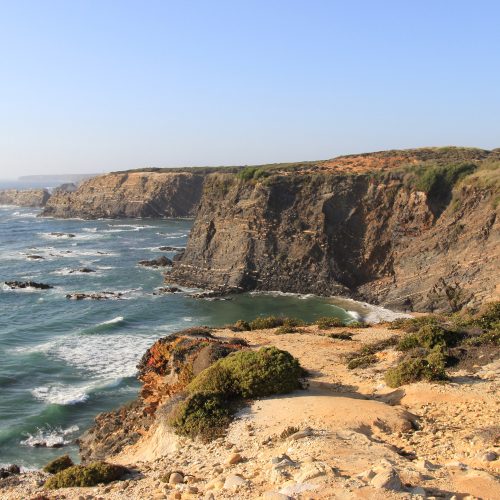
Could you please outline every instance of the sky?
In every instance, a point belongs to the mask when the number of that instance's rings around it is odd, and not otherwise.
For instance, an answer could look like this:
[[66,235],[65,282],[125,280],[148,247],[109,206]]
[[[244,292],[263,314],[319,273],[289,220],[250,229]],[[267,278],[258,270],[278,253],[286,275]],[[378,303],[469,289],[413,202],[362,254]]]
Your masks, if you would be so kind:
[[449,145],[474,146],[489,149],[500,147],[500,1],[422,0],[417,1],[329,0],[176,0],[62,0],[0,0],[0,179],[32,174],[91,173],[132,168],[204,165],[236,165],[323,159],[343,154],[398,148]]

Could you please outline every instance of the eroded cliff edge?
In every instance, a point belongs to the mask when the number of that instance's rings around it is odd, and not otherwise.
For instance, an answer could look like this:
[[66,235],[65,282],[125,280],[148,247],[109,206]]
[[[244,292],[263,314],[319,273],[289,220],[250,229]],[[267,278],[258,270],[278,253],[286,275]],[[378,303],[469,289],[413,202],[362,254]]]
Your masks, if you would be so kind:
[[54,193],[47,203],[41,215],[62,218],[68,218],[77,217],[87,219],[105,218],[168,217],[182,217],[193,216],[200,200],[205,176],[201,173],[137,171],[138,172],[119,172],[97,176],[85,181],[73,192],[62,192]]
[[457,310],[465,305],[473,306],[499,296],[500,238],[498,217],[500,151],[458,148],[430,148],[417,150],[393,151],[337,158],[322,162],[244,170],[236,174],[217,173],[207,177],[199,210],[185,253],[176,263],[168,279],[181,284],[224,290],[278,290],[287,292],[348,295],[401,310]]
[[0,205],[13,205],[27,207],[43,207],[50,198],[50,194],[48,190],[44,189],[2,189],[0,192]]

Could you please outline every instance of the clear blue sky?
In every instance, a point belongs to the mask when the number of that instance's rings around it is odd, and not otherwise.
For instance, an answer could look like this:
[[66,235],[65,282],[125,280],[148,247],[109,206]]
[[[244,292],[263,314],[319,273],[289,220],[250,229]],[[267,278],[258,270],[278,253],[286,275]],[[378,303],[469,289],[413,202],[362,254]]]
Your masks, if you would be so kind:
[[150,166],[244,164],[326,158],[346,153],[430,145],[468,145],[489,148],[500,147],[500,2],[492,0],[346,1],[293,0],[237,1],[70,0],[0,1],[0,178],[35,173],[92,172]]

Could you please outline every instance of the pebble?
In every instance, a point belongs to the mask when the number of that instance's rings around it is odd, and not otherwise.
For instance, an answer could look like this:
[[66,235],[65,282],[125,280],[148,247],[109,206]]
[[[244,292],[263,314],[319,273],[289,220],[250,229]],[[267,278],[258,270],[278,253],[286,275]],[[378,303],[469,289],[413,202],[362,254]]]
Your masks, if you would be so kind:
[[322,462],[315,462],[306,464],[301,470],[294,478],[297,482],[302,483],[314,478],[326,475],[327,471],[327,466]]
[[381,489],[386,489],[396,491],[401,491],[402,487],[401,481],[396,471],[392,468],[378,473],[371,479],[370,484],[376,488]]
[[498,456],[496,452],[490,451],[482,455],[481,460],[484,462],[490,462],[494,461],[498,459]]
[[288,495],[274,491],[267,491],[262,495],[262,499],[269,500],[288,500],[292,499]]
[[225,490],[226,489],[235,490],[247,484],[247,482],[245,479],[238,475],[229,475],[226,479],[223,486]]
[[305,429],[297,432],[289,436],[289,439],[292,440],[298,440],[312,435],[312,429],[308,428]]
[[243,457],[238,453],[235,453],[231,455],[227,461],[227,464],[230,465],[234,465],[239,463],[243,461]]
[[170,475],[168,483],[171,484],[176,484],[183,483],[184,479],[183,475],[177,472],[174,472],[171,474]]

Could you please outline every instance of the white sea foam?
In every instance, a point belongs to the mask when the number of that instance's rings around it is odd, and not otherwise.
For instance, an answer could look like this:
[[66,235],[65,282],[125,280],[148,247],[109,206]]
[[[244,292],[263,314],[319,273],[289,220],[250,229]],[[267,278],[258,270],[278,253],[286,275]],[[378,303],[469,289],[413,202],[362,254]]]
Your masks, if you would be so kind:
[[118,316],[110,320],[99,323],[97,326],[107,325],[120,323],[124,321],[124,317],[122,316]]
[[70,405],[84,402],[88,399],[88,395],[87,391],[93,387],[91,386],[82,387],[70,386],[66,386],[62,384],[52,384],[54,385],[36,387],[31,392],[34,398],[45,403],[63,405]]
[[24,446],[35,447],[59,447],[71,443],[72,439],[67,439],[76,433],[80,429],[76,424],[66,429],[62,429],[61,427],[50,427],[38,428],[36,433],[32,434],[26,434],[26,438],[19,443]]
[[[366,322],[373,324],[388,321],[393,321],[399,318],[411,318],[412,316],[408,314],[390,310],[383,307],[374,305],[364,302],[357,301],[352,299],[341,297],[332,297],[335,299],[335,303],[347,310],[348,307],[356,307],[359,311],[348,310],[348,313],[353,316],[353,319],[361,319]],[[358,317],[354,318],[353,313],[357,313]]]
[[85,397],[89,389],[95,389],[95,383],[103,384],[108,384],[115,380],[134,376],[136,372],[136,366],[142,355],[161,334],[144,336],[128,334],[73,335],[63,336],[45,343],[27,347],[21,347],[11,350],[12,353],[26,353],[41,352],[50,358],[65,362],[68,365],[84,371],[97,379],[94,384],[83,388],[58,386],[38,388],[36,396],[55,403],[59,401],[70,401]]

